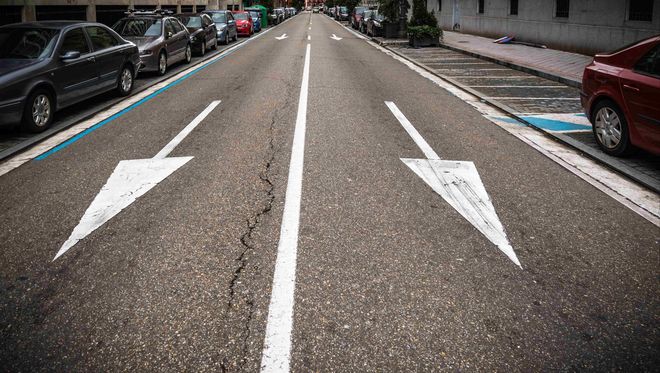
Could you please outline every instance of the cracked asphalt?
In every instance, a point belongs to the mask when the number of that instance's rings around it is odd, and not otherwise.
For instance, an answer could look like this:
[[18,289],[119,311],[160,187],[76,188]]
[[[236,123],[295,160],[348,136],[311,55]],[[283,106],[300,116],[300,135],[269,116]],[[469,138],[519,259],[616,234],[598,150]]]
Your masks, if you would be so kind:
[[[0,371],[167,371],[250,372],[259,371],[285,194],[306,45],[311,43],[311,64],[291,358],[291,371],[493,371],[656,370],[659,365],[660,232],[658,228],[492,123],[467,104],[366,43],[321,14],[302,14],[46,159],[27,163],[0,178]],[[523,268],[515,265],[399,160],[424,156],[383,102],[392,100],[442,158],[474,162]],[[119,161],[152,157],[213,100],[223,100],[170,155],[195,157],[57,260],[51,261]],[[274,37],[285,33],[290,37],[279,42]]]

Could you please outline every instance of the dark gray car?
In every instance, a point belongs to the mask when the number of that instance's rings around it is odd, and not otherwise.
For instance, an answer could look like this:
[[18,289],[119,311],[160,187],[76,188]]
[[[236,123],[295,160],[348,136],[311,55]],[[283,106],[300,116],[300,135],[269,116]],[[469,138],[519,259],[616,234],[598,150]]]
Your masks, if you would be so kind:
[[159,75],[164,75],[170,65],[180,61],[190,63],[192,56],[192,49],[189,32],[183,24],[176,18],[160,12],[135,12],[114,24],[113,29],[124,38],[136,44],[139,49],[143,71],[156,71]]
[[32,132],[39,132],[48,128],[52,122],[55,111],[106,91],[116,89],[120,95],[127,95],[132,91],[134,78],[139,69],[140,61],[137,46],[123,39],[113,31],[102,24],[71,21],[44,21],[8,25],[0,27],[0,125],[22,123],[25,129]]
[[209,10],[203,12],[211,17],[214,22],[217,29],[217,40],[223,44],[227,44],[231,41],[236,41],[238,38],[238,34],[236,24],[233,15],[231,11],[219,10]]

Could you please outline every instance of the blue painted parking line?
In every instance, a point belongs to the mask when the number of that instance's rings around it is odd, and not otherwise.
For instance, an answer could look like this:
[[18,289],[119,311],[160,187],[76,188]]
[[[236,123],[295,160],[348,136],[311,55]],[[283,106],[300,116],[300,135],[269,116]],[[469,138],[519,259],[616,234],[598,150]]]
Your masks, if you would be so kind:
[[[579,113],[577,114],[551,114],[529,115],[520,115],[521,118],[535,127],[548,131],[555,132],[587,132],[591,131],[591,125],[584,114]],[[502,117],[493,117],[493,119],[512,124],[527,125],[511,117],[500,116]]]

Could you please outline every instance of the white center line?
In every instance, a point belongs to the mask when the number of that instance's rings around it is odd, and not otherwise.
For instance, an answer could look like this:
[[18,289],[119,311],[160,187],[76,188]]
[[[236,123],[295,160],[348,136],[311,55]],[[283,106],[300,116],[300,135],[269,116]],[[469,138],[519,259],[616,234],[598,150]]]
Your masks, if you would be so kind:
[[307,39],[310,40],[311,40],[311,35],[308,35]]
[[407,132],[429,160],[439,160],[441,159],[419,133],[415,128],[398,108],[393,102],[387,101],[385,103]]
[[290,162],[286,194],[273,280],[261,365],[261,372],[288,372],[290,365],[291,337],[293,322],[293,314],[298,237],[303,174],[305,135],[310,63],[310,54],[311,44],[307,45],[299,101]]
[[311,30],[311,26],[307,29]]

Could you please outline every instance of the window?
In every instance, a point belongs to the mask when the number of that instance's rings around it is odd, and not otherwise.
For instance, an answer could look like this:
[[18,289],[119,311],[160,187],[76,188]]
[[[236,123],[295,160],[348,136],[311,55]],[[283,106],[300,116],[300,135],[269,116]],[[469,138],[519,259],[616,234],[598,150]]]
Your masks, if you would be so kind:
[[484,14],[484,4],[485,0],[478,0],[478,14]]
[[556,0],[556,6],[555,17],[560,18],[568,18],[569,16],[569,0]]
[[656,46],[639,60],[635,66],[634,70],[643,74],[652,75],[660,78],[660,45],[656,45]]
[[93,48],[96,51],[113,47],[119,44],[115,37],[106,30],[100,27],[96,26],[90,26],[85,28],[91,40]]
[[165,21],[165,34],[168,35],[174,35],[176,32],[174,28],[173,23],[172,21],[168,19],[168,20]]
[[442,10],[442,0],[438,0],[438,12],[441,12]]
[[510,15],[518,15],[518,0],[510,0]]
[[64,40],[60,49],[60,54],[63,54],[67,52],[75,51],[80,52],[81,55],[88,54],[90,50],[87,41],[83,32],[82,28],[77,28],[66,33]]
[[653,6],[654,0],[629,0],[628,17],[629,21],[639,21],[652,22]]

